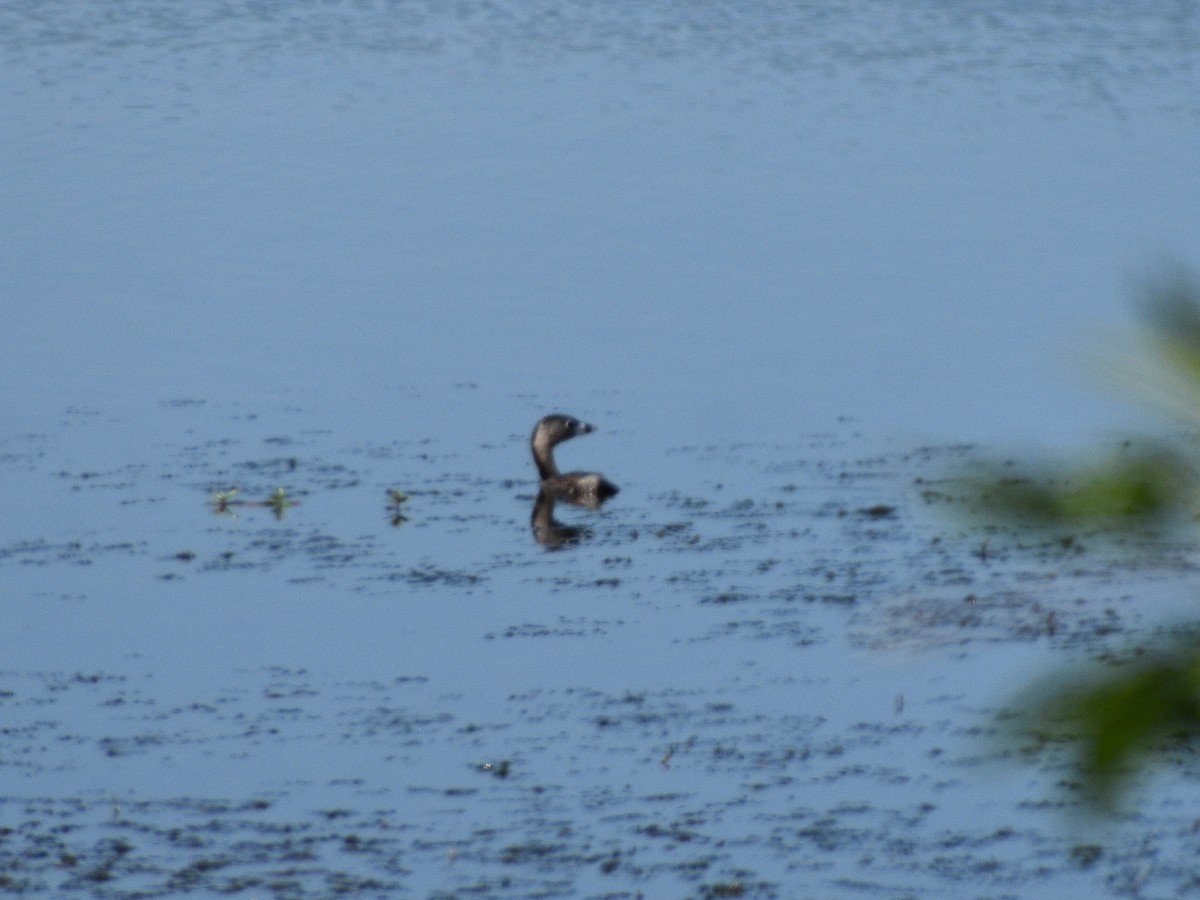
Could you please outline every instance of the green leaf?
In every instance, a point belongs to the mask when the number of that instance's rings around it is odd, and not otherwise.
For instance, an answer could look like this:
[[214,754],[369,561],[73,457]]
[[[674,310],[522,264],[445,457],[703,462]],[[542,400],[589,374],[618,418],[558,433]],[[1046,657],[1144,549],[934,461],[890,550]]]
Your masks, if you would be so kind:
[[1009,723],[1010,730],[1073,743],[1085,801],[1095,809],[1112,809],[1130,777],[1149,755],[1162,750],[1166,742],[1174,738],[1200,736],[1200,653],[1193,646],[1183,650],[1161,652],[1150,659],[1098,675],[1076,676],[1039,690],[1037,699],[1020,702],[1024,714]]

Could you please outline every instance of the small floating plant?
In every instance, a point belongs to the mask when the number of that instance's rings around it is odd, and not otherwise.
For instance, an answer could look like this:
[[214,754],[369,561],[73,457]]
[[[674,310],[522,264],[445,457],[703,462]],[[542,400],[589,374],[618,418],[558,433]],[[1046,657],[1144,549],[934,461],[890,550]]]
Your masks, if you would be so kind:
[[239,492],[235,486],[223,491],[214,491],[210,497],[210,502],[213,507],[214,512],[219,515],[225,515],[236,519],[236,514],[229,508],[233,505],[239,504],[241,502],[234,499]]
[[388,506],[388,510],[391,515],[390,523],[393,527],[398,526],[409,518],[402,511],[402,507],[410,498],[400,490],[395,488],[387,490]]
[[292,506],[296,505],[300,502],[287,497],[284,487],[278,487],[267,500],[262,505],[269,507],[272,511],[276,519],[282,519],[284,511]]

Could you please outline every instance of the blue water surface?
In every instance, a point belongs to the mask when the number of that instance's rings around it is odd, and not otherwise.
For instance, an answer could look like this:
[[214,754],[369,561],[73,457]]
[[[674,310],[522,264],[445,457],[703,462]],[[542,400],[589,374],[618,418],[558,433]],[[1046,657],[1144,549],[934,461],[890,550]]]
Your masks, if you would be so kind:
[[[1107,393],[1093,366],[1134,322],[1141,279],[1200,247],[1200,18],[1195,5],[856,3],[75,3],[42,1],[0,8],[0,384],[0,483],[8,511],[0,528],[6,626],[0,682],[0,886],[15,892],[126,897],[200,892],[270,896],[944,896],[1159,895],[1193,890],[1195,766],[1182,754],[1134,814],[1099,836],[1064,826],[1066,759],[1009,767],[992,716],[1027,680],[1157,629],[1186,598],[1195,563],[1187,546],[1150,566],[1057,546],[1022,554],[926,507],[921,491],[964,460],[964,445],[1068,448],[1156,421]],[[560,448],[564,468],[599,468],[623,488],[604,512],[560,511],[587,536],[558,553],[533,542],[528,429],[556,409],[596,422],[598,432]],[[260,504],[278,487],[297,503],[277,519],[262,505],[213,506],[213,493],[237,487],[236,500]],[[384,494],[394,487],[411,495],[394,527]]]

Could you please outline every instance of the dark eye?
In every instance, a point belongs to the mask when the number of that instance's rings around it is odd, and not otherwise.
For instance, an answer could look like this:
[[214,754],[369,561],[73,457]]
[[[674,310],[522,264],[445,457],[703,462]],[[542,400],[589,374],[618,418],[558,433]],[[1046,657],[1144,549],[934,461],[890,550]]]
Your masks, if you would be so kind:
[[574,430],[577,428],[578,424],[574,419],[568,419],[566,424],[569,429]]

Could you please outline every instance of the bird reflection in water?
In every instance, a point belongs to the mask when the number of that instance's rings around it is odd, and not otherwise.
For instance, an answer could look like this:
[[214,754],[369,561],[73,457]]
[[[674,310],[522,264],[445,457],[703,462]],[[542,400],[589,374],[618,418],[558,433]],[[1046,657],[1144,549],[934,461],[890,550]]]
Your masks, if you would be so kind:
[[552,549],[579,542],[590,533],[587,528],[563,525],[554,516],[556,500],[544,491],[539,490],[532,507],[531,524],[533,536],[538,543]]

